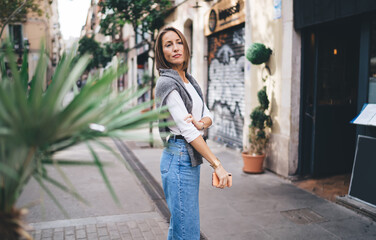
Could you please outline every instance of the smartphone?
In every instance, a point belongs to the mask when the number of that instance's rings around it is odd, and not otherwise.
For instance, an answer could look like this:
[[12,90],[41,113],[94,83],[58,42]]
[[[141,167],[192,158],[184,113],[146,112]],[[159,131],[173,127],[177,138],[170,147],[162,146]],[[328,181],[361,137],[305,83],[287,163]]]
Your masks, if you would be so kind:
[[[219,182],[219,179],[215,172],[213,172],[212,177],[212,186],[216,186],[214,187],[218,186]],[[227,187],[231,187],[232,185],[232,177],[231,173],[227,174],[229,175],[227,186]]]

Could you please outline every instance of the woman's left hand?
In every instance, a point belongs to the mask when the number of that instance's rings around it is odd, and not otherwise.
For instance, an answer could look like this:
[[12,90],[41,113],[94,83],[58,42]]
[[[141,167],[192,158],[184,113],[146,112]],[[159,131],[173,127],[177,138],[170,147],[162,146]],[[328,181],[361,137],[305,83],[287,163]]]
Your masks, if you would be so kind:
[[188,122],[186,123],[190,123],[192,122],[195,127],[199,130],[203,130],[204,128],[204,123],[199,121],[196,121],[192,115],[193,114],[188,114],[184,119],[184,121]]
[[214,170],[217,175],[219,180],[219,184],[215,187],[223,189],[226,186],[231,187],[231,184],[229,184],[230,180],[230,175],[223,167],[221,163],[215,170]]

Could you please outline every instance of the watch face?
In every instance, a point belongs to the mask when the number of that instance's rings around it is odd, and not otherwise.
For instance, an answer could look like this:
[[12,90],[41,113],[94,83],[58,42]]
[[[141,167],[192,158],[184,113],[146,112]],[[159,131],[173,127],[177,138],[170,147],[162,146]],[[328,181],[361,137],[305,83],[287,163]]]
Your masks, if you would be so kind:
[[209,17],[209,29],[212,33],[214,31],[216,27],[217,19],[216,12],[213,10],[211,10]]

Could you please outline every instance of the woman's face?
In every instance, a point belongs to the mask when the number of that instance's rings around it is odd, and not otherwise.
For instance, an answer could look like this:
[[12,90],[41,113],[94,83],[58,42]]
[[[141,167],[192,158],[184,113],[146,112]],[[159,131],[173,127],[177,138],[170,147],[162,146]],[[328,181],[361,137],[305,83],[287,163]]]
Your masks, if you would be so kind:
[[168,31],[163,35],[162,40],[162,47],[164,56],[167,62],[169,62],[173,67],[173,68],[178,70],[183,66],[184,62],[184,46],[183,42],[177,34],[173,31]]

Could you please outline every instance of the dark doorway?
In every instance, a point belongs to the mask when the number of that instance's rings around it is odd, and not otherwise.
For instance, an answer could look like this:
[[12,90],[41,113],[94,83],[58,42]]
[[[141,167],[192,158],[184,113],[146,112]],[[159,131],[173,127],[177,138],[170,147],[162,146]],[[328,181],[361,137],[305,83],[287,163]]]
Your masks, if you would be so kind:
[[358,70],[359,60],[359,41],[360,37],[359,24],[355,21],[345,22],[303,30],[303,37],[302,101],[302,129],[300,155],[300,165],[299,169],[301,175],[324,176],[351,172],[355,150],[356,128],[348,122],[356,116],[357,108]]

